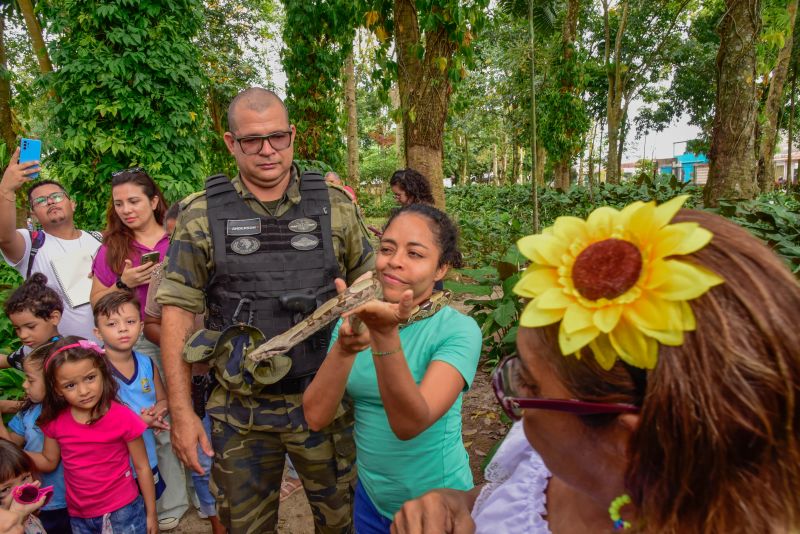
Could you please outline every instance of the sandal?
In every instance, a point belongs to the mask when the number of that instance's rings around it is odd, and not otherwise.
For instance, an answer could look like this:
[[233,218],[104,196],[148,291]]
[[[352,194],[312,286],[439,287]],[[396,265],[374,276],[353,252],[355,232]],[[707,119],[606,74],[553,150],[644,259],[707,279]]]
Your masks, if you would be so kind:
[[280,491],[280,502],[282,502],[289,498],[291,495],[303,488],[301,480],[298,478],[287,477],[282,480]]

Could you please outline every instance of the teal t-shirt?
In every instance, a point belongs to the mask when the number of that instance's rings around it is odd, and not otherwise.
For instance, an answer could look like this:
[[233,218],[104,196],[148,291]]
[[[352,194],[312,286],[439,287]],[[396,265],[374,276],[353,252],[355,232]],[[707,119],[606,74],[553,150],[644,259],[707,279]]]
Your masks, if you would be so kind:
[[[473,481],[467,452],[463,445],[461,430],[462,393],[449,410],[429,428],[411,440],[400,441],[391,429],[379,392],[376,373],[371,350],[367,349],[357,355],[347,385],[347,392],[354,402],[358,476],[366,492],[379,512],[387,518],[392,518],[405,502],[435,488],[472,489]],[[482,345],[481,331],[475,321],[450,307],[445,307],[434,315],[400,330],[400,338],[409,368],[417,384],[421,382],[431,361],[443,361],[454,367],[464,378],[467,389],[471,386],[477,367]],[[338,327],[334,331],[332,343],[337,339]]]

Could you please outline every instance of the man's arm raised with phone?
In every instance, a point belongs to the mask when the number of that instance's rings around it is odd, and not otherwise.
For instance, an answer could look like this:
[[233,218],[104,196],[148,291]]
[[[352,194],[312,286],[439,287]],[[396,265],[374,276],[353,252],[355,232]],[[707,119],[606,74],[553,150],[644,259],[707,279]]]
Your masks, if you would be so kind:
[[6,168],[0,181],[0,249],[10,261],[15,263],[22,259],[25,249],[25,240],[16,230],[16,193],[22,186],[30,181],[29,175],[39,171],[39,161],[34,161],[18,163],[20,150],[18,146],[12,155],[9,165]]

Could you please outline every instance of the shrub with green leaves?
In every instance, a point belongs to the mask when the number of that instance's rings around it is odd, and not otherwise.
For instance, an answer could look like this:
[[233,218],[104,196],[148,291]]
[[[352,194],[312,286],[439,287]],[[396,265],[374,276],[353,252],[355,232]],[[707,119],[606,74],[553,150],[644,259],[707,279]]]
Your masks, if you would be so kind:
[[80,203],[76,218],[79,225],[100,228],[110,194],[110,174],[126,167],[141,166],[159,183],[170,201],[175,201],[199,189],[203,178],[203,136],[202,119],[205,115],[202,94],[204,82],[197,49],[191,42],[201,23],[202,3],[198,0],[104,0],[100,2],[77,2],[73,0],[53,0],[41,4],[53,36],[52,59],[59,68],[46,80],[56,97],[51,99],[50,119],[44,145],[47,154],[46,163]]

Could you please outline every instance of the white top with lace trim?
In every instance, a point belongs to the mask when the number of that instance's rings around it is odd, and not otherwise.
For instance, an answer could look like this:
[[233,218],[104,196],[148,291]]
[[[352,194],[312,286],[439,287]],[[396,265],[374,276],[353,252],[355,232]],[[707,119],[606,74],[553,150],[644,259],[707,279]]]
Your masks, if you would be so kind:
[[472,516],[475,522],[477,534],[551,534],[546,518],[546,491],[551,474],[538,454],[530,445],[525,436],[521,422],[517,422],[512,427],[508,435],[486,469],[485,477],[488,481],[482,489],[473,507]]

